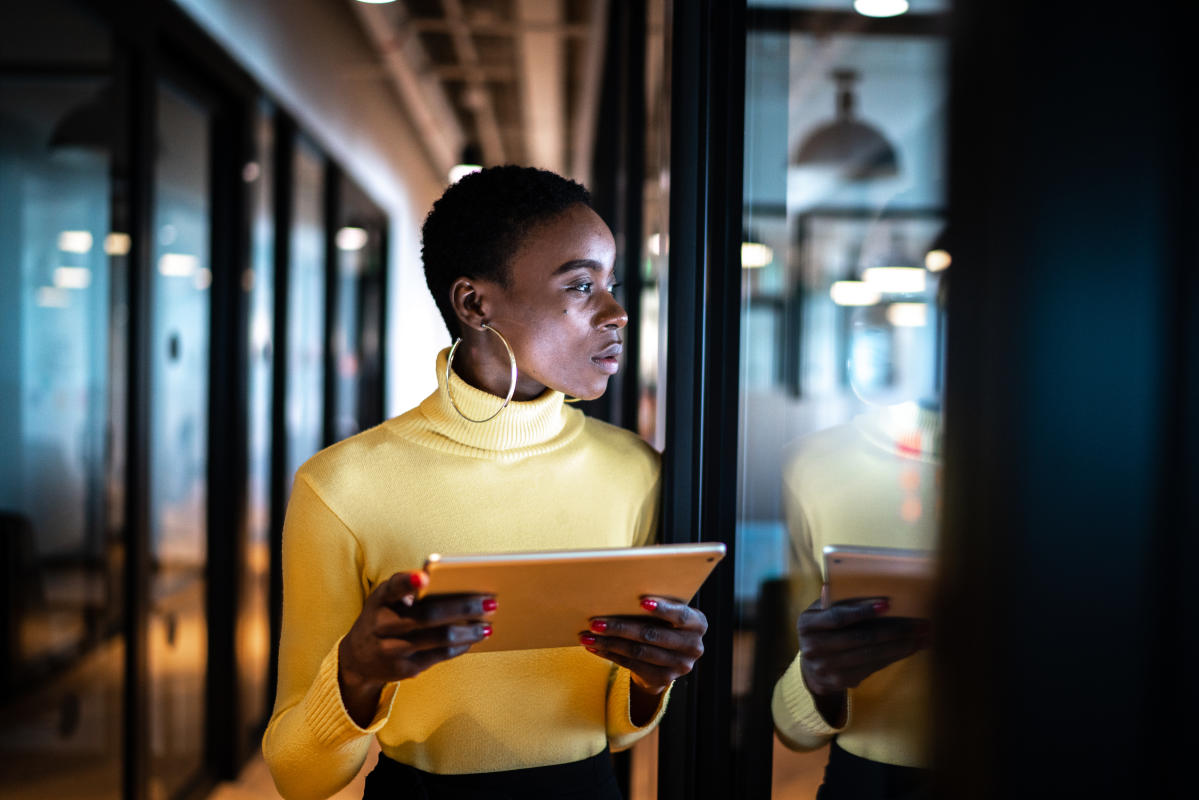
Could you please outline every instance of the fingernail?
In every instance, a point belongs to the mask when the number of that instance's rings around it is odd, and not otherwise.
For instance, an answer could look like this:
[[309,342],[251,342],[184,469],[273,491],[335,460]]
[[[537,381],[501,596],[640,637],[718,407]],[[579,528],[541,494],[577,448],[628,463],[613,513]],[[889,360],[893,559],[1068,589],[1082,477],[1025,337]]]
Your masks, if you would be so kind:
[[889,602],[885,599],[884,599],[873,602],[872,607],[875,612],[880,614],[886,612],[889,608]]
[[596,638],[593,634],[585,633],[580,635],[580,641],[585,645],[592,645],[596,643]]
[[484,612],[494,612],[498,606],[497,598],[491,597],[483,599],[482,606]]
[[603,620],[593,620],[590,624],[590,629],[598,633],[602,633],[606,631],[608,627],[608,623]]
[[657,609],[658,605],[658,601],[652,598],[644,598],[641,602],[642,607],[649,611],[653,611]]
[[427,585],[428,581],[427,575],[422,571],[414,571],[410,573],[409,580],[410,586],[415,589],[422,589]]
[[493,632],[491,625],[485,623],[482,630],[484,638],[487,638],[491,636]]
[[599,652],[594,648],[592,647],[585,647],[586,650],[591,653],[596,654]]

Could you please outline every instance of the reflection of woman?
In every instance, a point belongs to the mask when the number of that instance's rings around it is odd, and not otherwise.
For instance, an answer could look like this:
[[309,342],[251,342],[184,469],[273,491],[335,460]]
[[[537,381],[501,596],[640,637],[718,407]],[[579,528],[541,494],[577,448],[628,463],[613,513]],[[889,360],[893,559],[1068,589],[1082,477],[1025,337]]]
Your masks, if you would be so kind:
[[425,577],[417,570],[430,552],[477,552],[640,545],[654,536],[659,466],[657,454],[634,435],[588,418],[563,404],[564,395],[598,398],[617,366],[626,314],[612,294],[615,242],[581,186],[545,171],[504,166],[465,177],[435,204],[423,228],[423,253],[427,281],[457,345],[437,357],[438,390],[416,408],[316,455],[297,474],[284,532],[284,613],[277,701],[263,750],[280,792],[289,798],[328,797],[359,771],[373,734],[384,753],[367,780],[366,797],[552,796],[618,798],[606,750],[627,747],[658,723],[672,680],[688,672],[701,651],[706,622],[699,612],[661,598],[646,598],[646,618],[596,618],[577,648],[471,654],[470,647],[491,634],[489,615],[503,598],[473,595],[414,598]]
[[930,549],[934,546],[939,413],[910,403],[870,411],[848,424],[807,436],[783,473],[788,520],[798,564],[799,614],[799,654],[775,687],[771,711],[780,739],[792,749],[811,750],[833,742],[819,799],[923,798],[926,784],[927,668],[928,622],[887,616],[886,598],[869,598],[822,609],[819,598],[823,578],[821,554],[825,545],[838,544]]

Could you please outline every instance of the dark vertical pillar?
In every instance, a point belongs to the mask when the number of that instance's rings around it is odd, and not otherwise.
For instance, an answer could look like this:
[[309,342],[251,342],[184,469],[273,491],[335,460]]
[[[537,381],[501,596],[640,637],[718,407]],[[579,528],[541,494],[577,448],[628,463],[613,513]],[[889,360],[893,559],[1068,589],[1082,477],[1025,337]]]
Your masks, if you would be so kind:
[[736,478],[739,322],[744,89],[745,3],[712,1],[672,4],[672,79],[666,441],[666,457],[663,488],[664,534],[667,541],[725,541],[729,555],[701,591],[697,604],[710,620],[705,654],[692,675],[675,686],[670,714],[664,719],[659,767],[659,798],[729,797],[737,794],[730,750],[732,726],[731,691]]
[[126,35],[120,42],[122,65],[119,77],[126,91],[125,118],[129,152],[129,218],[131,241],[129,259],[128,448],[125,502],[126,537],[125,591],[125,672],[123,796],[128,800],[141,800],[146,797],[149,772],[148,677],[147,637],[151,570],[149,501],[151,481],[148,468],[150,457],[150,360],[154,179],[154,157],[156,137],[156,95],[154,55],[147,42],[153,23],[153,1],[130,3],[124,15],[117,14],[115,28]]
[[1152,2],[1111,10],[1016,0],[1006,3],[957,3],[952,43],[950,210],[954,241],[948,332],[943,592],[939,605],[935,687],[935,763],[942,797],[1172,797],[1188,786],[1173,781],[1192,760],[1186,736],[1166,732],[1194,710],[1196,599],[1186,588],[1196,553],[1195,330],[1195,176],[1192,78],[1198,67],[1193,43],[1184,43],[1173,3]]
[[274,695],[278,672],[278,648],[282,614],[282,530],[292,476],[288,474],[288,434],[286,422],[289,293],[291,234],[294,200],[294,160],[296,129],[294,123],[280,112],[275,112],[275,126],[272,200],[274,204],[274,318],[272,342],[271,476],[270,483],[270,614],[271,646],[269,692]]
[[[338,273],[338,252],[336,246],[336,233],[340,224],[341,186],[342,175],[340,169],[330,161],[326,161],[324,173],[323,222],[325,233],[324,273],[325,277],[324,339],[323,418],[322,446],[328,446],[335,441],[337,433],[336,419],[342,409],[338,408],[337,387],[337,365],[338,351],[334,339],[338,326],[340,298],[340,277]],[[356,337],[357,331],[345,330],[346,337]],[[348,338],[346,345],[353,346],[353,338]]]
[[209,634],[207,702],[207,757],[216,777],[234,779],[244,756],[236,643],[237,615],[241,603],[246,553],[247,454],[247,304],[241,277],[249,265],[250,245],[249,203],[240,168],[251,159],[253,145],[250,124],[252,109],[226,101],[214,110],[211,165],[212,217],[210,251],[212,255],[208,492],[208,568],[207,583]]

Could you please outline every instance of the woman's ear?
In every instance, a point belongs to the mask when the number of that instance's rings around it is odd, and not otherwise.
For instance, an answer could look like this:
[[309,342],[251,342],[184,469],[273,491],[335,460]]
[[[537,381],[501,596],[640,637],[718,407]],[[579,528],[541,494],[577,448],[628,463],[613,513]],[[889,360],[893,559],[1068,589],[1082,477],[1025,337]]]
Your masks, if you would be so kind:
[[490,304],[483,287],[475,281],[466,277],[458,277],[451,286],[451,303],[460,324],[464,329],[480,330],[482,325],[489,320],[488,309]]

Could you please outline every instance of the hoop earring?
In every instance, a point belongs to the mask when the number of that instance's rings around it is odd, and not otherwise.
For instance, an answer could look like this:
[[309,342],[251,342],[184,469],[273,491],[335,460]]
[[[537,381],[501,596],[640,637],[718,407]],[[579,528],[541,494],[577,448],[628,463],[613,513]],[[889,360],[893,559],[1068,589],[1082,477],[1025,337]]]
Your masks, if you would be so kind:
[[447,358],[447,365],[445,375],[446,392],[452,406],[457,413],[469,422],[476,423],[484,423],[493,419],[507,407],[513,396],[516,386],[518,374],[516,360],[512,349],[506,339],[495,329],[485,322],[481,327],[495,334],[503,344],[508,354],[510,361],[510,384],[507,394],[500,408],[494,414],[482,419],[474,419],[464,414],[458,406],[452,394],[450,377],[453,359],[462,340],[459,336],[451,348]]
[[577,403],[582,401],[582,398],[577,397],[565,396],[563,402],[569,404]]

